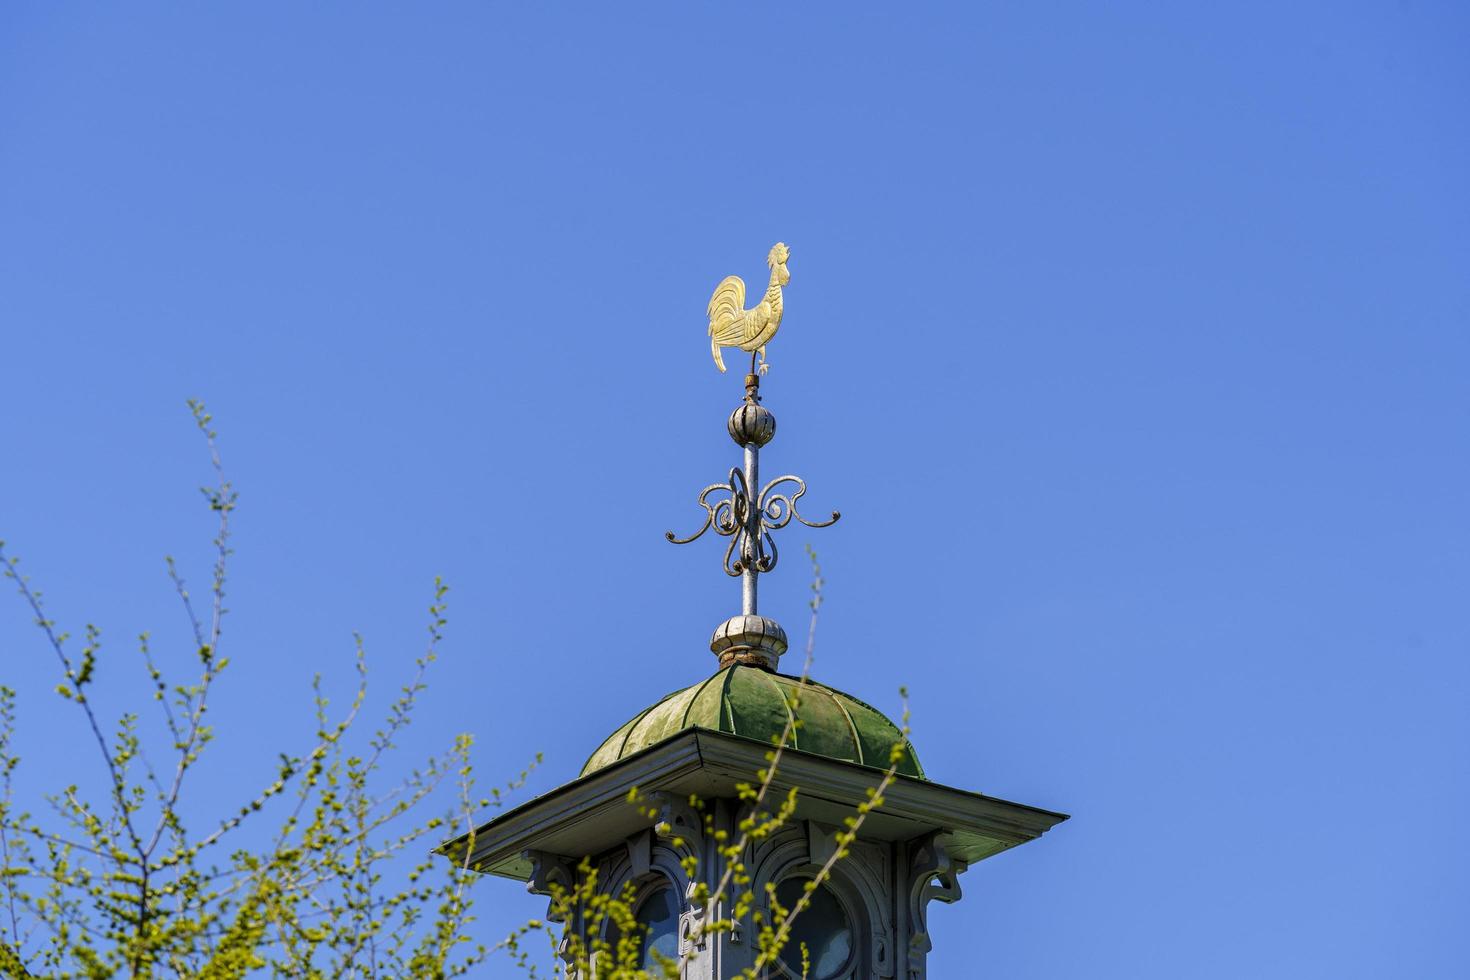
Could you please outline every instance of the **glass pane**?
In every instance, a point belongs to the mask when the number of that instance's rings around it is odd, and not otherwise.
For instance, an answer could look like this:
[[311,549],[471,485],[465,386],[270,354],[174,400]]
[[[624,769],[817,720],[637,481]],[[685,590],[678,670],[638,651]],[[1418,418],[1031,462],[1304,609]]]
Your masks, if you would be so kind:
[[[810,959],[810,980],[822,980],[835,976],[847,965],[852,953],[853,932],[845,910],[834,894],[822,885],[813,893],[809,904],[793,922],[789,941],[781,955],[783,965],[793,974],[800,977],[802,966],[801,944],[805,943]],[[810,878],[787,878],[777,886],[776,896],[781,905],[790,911],[800,899]]]
[[675,902],[673,888],[663,888],[644,899],[635,916],[638,923],[647,929],[639,960],[639,968],[656,969],[657,963],[649,951],[654,950],[668,959],[677,961],[678,949],[678,925],[679,913]]

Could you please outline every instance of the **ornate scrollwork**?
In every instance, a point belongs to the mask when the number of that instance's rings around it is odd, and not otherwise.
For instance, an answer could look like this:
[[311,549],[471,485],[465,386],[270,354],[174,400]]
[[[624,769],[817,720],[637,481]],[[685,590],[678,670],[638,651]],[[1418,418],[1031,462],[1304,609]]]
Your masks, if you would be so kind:
[[[731,538],[723,559],[723,566],[727,575],[738,578],[749,568],[762,573],[771,571],[777,564],[779,553],[771,533],[788,525],[793,518],[805,526],[816,528],[829,526],[841,518],[840,512],[833,511],[830,520],[810,521],[799,513],[797,502],[807,491],[805,480],[793,475],[783,475],[768,482],[760,491],[753,510],[748,485],[744,474],[739,468],[732,468],[727,482],[710,485],[702,490],[697,501],[707,514],[703,525],[689,537],[679,538],[672,531],[666,532],[666,539],[675,544],[691,543],[712,528],[719,535]],[[728,493],[726,497],[711,501],[711,494]]]
[[691,856],[697,860],[703,855],[704,821],[702,814],[691,804],[690,799],[668,792],[658,792],[650,795],[649,801],[656,807],[654,833],[682,859]]
[[942,831],[935,831],[913,842],[907,875],[909,928],[908,967],[910,980],[922,980],[926,975],[927,954],[932,950],[932,942],[928,931],[927,912],[929,903],[936,900],[948,904],[958,901],[962,897],[958,876],[967,869],[967,864],[951,855],[945,845]]
[[[573,861],[569,858],[537,850],[522,851],[522,858],[531,862],[532,870],[526,885],[527,891],[531,894],[549,898],[546,921],[558,923],[566,922],[566,911],[562,906],[568,896],[574,894],[577,883],[577,872]],[[558,944],[558,956],[570,965],[572,961],[568,940],[564,936]]]

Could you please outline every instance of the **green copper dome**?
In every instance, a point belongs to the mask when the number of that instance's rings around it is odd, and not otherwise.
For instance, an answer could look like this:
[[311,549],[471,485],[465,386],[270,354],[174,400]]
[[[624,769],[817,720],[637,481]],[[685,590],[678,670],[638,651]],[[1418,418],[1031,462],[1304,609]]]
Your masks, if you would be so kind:
[[[735,663],[698,684],[669,695],[633,718],[608,737],[583,767],[581,775],[586,775],[685,730],[699,728],[742,736],[769,743],[781,736],[790,717],[789,701],[798,694],[801,679]],[[881,769],[889,767],[891,747],[905,739],[899,727],[874,708],[842,692],[809,680],[801,694],[795,718],[800,722],[791,745],[798,750]],[[903,775],[925,778],[911,744],[896,770]]]

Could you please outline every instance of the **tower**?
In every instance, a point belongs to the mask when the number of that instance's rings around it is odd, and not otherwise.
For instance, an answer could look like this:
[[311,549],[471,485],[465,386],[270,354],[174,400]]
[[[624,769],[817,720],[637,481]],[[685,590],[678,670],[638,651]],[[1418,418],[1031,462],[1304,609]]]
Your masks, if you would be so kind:
[[[710,531],[727,539],[723,571],[741,582],[741,612],[716,626],[708,647],[717,659],[712,675],[640,711],[597,746],[575,779],[441,846],[441,851],[476,871],[526,882],[529,891],[553,899],[549,917],[567,929],[562,952],[571,976],[601,976],[620,953],[659,975],[658,963],[676,962],[683,980],[722,980],[756,971],[763,977],[801,977],[804,955],[810,980],[923,980],[932,943],[926,918],[930,902],[960,899],[959,875],[977,862],[1040,836],[1067,816],[940,784],[927,776],[903,728],[859,699],[782,668],[789,642],[782,626],[758,612],[759,579],[778,564],[775,534],[794,520],[810,527],[829,527],[841,516],[811,522],[798,511],[807,484],[794,474],[760,482],[760,452],[776,435],[775,416],[762,404],[755,355],[779,328],[787,249],[772,249],[773,314],[768,309],[744,349],[753,351],[743,399],[728,417],[727,432],[741,450],[741,463],[698,495],[704,525],[675,544],[691,543]],[[737,344],[744,290],[724,281],[711,304],[711,343]],[[621,898],[622,922],[601,900],[609,895]]]

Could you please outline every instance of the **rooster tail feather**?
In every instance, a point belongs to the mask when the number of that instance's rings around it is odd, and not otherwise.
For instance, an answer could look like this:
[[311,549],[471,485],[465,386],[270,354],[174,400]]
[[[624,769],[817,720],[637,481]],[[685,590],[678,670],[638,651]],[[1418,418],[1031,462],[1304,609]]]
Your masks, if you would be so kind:
[[709,329],[713,357],[717,366],[722,373],[726,370],[720,350],[721,345],[737,346],[745,342],[745,285],[738,276],[730,276],[719,283],[708,305]]

